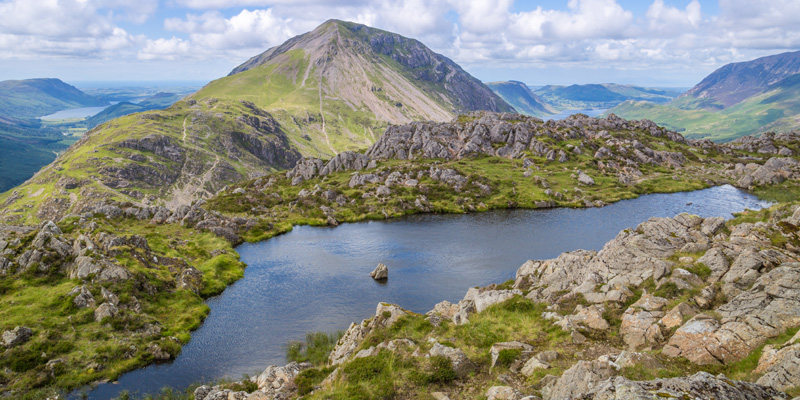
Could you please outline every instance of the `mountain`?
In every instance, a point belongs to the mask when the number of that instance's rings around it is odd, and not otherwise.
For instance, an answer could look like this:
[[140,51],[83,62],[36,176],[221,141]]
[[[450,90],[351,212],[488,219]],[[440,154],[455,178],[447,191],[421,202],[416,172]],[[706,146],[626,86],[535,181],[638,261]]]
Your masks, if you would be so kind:
[[89,129],[93,128],[100,124],[122,116],[140,112],[165,108],[180,100],[183,96],[172,93],[159,92],[155,95],[148,98],[138,103],[134,103],[123,101],[108,107],[99,113],[86,119],[86,123]]
[[195,99],[213,98],[229,100],[245,99],[273,114],[304,155],[331,155],[346,150],[365,148],[379,137],[388,124],[397,124],[420,120],[448,121],[461,112],[480,110],[511,112],[513,108],[448,58],[435,53],[416,40],[354,23],[330,20],[308,33],[298,36],[251,59],[233,70],[229,76],[212,82],[191,97]]
[[678,98],[672,105],[684,109],[704,109],[712,111],[725,109],[741,102],[748,98],[761,93],[767,88],[792,75],[800,73],[800,51],[795,51],[759,58],[752,61],[728,64],[718,69],[709,75],[693,88]]
[[71,108],[103,106],[109,103],[86,94],[74,87],[58,79],[46,79],[10,80],[0,82],[0,116],[12,117],[19,119],[27,119],[41,117],[62,110]]
[[521,82],[515,81],[508,81],[504,82],[492,82],[486,84],[491,90],[512,106],[513,106],[518,113],[538,117],[543,117],[549,115],[554,114],[555,110],[547,104],[537,95],[530,90],[528,86]]
[[558,109],[588,109],[611,108],[627,100],[646,100],[658,103],[665,103],[671,101],[681,93],[675,89],[664,89],[646,88],[637,86],[616,84],[593,84],[562,86],[549,85],[538,88],[534,92],[550,105]]
[[630,119],[650,119],[657,123],[683,133],[688,138],[700,139],[705,138],[717,141],[728,141],[747,135],[770,131],[785,132],[793,130],[800,126],[800,65],[800,52],[790,52],[761,58],[747,62],[728,64],[715,71],[690,90],[670,103],[663,105],[640,101],[623,103],[608,112]]
[[83,206],[84,202],[107,198],[134,204],[163,205],[173,209],[212,195],[229,184],[291,167],[303,156],[331,155],[349,149],[363,149],[376,140],[389,124],[425,119],[436,121],[452,120],[458,111],[482,108],[498,111],[513,111],[512,107],[450,60],[431,51],[415,40],[353,23],[329,21],[313,31],[297,37],[250,60],[225,77],[212,82],[194,94],[165,109],[124,116],[97,126],[49,166],[7,196],[15,206],[4,210],[7,217],[19,223],[33,222]]

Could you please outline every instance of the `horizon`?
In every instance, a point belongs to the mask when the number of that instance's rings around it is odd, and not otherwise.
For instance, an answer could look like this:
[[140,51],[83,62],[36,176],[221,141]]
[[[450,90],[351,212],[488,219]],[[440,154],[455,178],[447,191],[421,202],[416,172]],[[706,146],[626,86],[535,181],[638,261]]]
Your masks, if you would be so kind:
[[304,0],[300,3],[283,0],[144,0],[136,2],[93,0],[37,4],[24,0],[1,0],[0,9],[6,17],[0,24],[0,81],[52,76],[67,82],[96,81],[132,81],[183,80],[207,82],[222,77],[244,61],[295,36],[310,31],[329,19],[352,21],[414,38],[462,66],[466,71],[484,82],[516,80],[531,86],[582,84],[605,82],[651,87],[691,87],[722,65],[800,49],[800,3],[791,1],[697,0],[587,0],[499,1],[477,0],[466,2],[404,0],[399,2],[354,0],[333,4],[326,0]]

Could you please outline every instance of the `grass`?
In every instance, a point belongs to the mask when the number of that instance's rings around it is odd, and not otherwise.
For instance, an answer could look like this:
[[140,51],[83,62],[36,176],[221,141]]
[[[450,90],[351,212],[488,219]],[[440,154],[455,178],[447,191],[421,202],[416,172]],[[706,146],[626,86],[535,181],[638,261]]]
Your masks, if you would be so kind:
[[287,343],[286,356],[287,362],[309,362],[317,366],[325,364],[330,353],[336,345],[339,339],[344,335],[344,331],[338,331],[334,333],[316,332],[306,334],[305,342],[295,341]]

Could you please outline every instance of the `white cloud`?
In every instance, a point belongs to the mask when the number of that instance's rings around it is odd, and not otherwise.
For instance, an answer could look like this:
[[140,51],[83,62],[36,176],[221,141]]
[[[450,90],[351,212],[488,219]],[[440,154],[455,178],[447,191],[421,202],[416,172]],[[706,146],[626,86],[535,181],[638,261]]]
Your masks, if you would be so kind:
[[192,53],[190,43],[179,38],[173,37],[169,39],[160,38],[155,40],[147,40],[144,47],[138,52],[137,57],[142,60],[153,60],[157,59],[166,60],[177,60],[189,58]]
[[654,32],[678,32],[687,29],[698,28],[702,20],[701,7],[699,1],[695,0],[688,4],[684,12],[678,9],[664,4],[663,0],[655,0],[653,4],[647,10],[646,15],[650,30]]
[[[11,0],[0,3],[0,13],[3,17],[0,21],[0,53],[9,57],[26,58],[43,56],[76,57],[97,57],[107,55],[130,48],[144,39],[130,34],[116,25],[114,13],[120,0],[43,0],[39,1]],[[119,9],[119,16],[134,19],[141,19],[144,14],[153,10],[154,0],[142,0],[143,7],[131,14],[125,10],[128,6]]]
[[[514,66],[553,65],[593,68],[597,65],[623,69],[645,69],[668,66],[679,70],[743,60],[800,47],[800,0],[719,0],[718,15],[708,14],[707,0],[675,1],[649,0],[645,12],[636,15],[615,0],[563,0],[560,8],[539,6],[529,10],[511,0],[94,0],[0,0],[0,58],[90,57],[172,61],[177,64],[185,60],[228,60],[233,65],[333,18],[354,21],[414,38],[460,63],[485,68]],[[185,13],[182,17],[151,20],[156,15],[176,15],[176,11]],[[140,29],[132,25],[148,21],[148,27]],[[163,32],[152,32],[152,25],[163,26]],[[146,30],[149,37],[128,33]]]

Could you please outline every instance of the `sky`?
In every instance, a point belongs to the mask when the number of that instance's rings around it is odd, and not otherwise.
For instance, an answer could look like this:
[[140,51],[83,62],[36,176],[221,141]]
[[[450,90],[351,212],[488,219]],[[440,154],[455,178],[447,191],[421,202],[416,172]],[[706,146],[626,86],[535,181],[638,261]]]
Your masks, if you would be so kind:
[[544,1],[516,0],[43,0],[0,0],[0,80],[51,77],[74,83],[90,81],[208,81],[227,75],[235,66],[260,53],[333,18],[361,23],[418,39],[432,49],[454,60],[482,81],[517,80],[532,85],[559,84],[617,83],[667,87],[690,87],[724,64],[800,49],[800,0],[548,0]]

